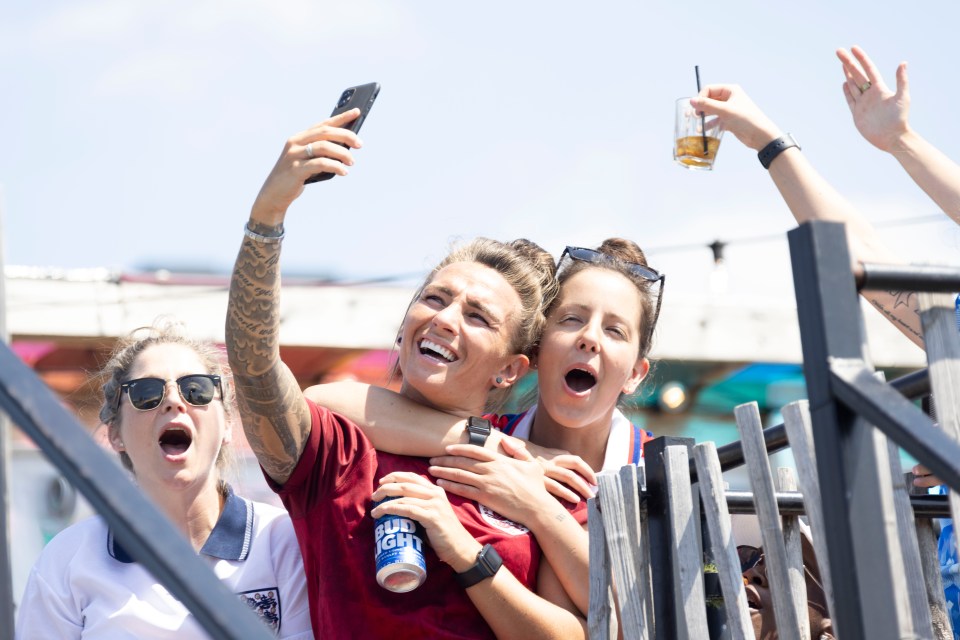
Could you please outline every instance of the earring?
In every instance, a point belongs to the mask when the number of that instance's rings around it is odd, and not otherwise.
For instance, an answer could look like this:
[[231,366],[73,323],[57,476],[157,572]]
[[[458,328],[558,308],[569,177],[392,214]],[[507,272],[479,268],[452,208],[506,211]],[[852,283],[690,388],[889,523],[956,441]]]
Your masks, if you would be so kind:
[[495,380],[496,384],[502,384],[503,380],[503,378],[499,376],[497,376]]

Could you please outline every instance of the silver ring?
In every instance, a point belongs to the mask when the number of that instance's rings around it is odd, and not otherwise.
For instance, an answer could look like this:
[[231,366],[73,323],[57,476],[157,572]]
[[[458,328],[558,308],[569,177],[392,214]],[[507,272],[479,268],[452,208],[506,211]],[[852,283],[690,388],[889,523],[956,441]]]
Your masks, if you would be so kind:
[[871,88],[872,84],[872,83],[868,80],[863,83],[864,84],[859,85],[859,89],[861,94],[865,93],[867,90]]
[[306,154],[308,158],[308,159],[312,159],[316,156],[314,156],[313,146],[312,142],[308,143],[305,147]]

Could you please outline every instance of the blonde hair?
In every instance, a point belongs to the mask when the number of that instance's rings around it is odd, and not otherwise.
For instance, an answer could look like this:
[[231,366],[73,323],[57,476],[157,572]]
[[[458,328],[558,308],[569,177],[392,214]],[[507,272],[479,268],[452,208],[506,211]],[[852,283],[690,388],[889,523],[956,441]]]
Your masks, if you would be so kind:
[[[99,415],[100,421],[107,427],[111,440],[119,436],[120,423],[119,414],[119,402],[122,384],[128,379],[129,373],[137,359],[144,351],[155,345],[172,344],[181,345],[190,349],[197,354],[207,373],[221,376],[222,400],[225,416],[228,421],[233,417],[234,397],[232,377],[223,365],[223,355],[216,346],[208,342],[192,338],[184,334],[183,326],[171,321],[161,321],[153,326],[138,328],[119,341],[110,358],[99,374],[102,384],[102,403]],[[226,446],[221,446],[216,466],[221,473],[230,465],[231,454]],[[119,452],[120,461],[127,470],[136,473],[127,452]]]
[[[509,347],[511,353],[529,356],[534,352],[546,322],[546,310],[553,302],[560,290],[556,278],[556,265],[552,256],[536,243],[522,238],[507,243],[486,238],[477,238],[469,242],[454,248],[427,276],[412,298],[409,308],[418,300],[424,289],[444,267],[457,263],[478,263],[497,271],[517,293],[521,301],[519,310],[510,316],[517,322]],[[500,407],[510,389],[496,389],[489,394],[488,408]],[[397,363],[394,375],[402,374]]]

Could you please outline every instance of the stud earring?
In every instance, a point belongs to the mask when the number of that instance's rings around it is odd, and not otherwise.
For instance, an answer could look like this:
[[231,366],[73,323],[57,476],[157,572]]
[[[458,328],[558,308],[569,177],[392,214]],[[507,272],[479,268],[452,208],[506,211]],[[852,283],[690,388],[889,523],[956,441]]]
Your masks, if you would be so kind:
[[502,384],[503,380],[503,378],[499,376],[497,376],[495,380],[496,384]]

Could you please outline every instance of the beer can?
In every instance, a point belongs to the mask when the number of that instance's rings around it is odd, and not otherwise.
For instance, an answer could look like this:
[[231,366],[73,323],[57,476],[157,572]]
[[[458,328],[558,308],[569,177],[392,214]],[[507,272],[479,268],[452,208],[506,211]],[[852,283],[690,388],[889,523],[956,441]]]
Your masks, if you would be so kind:
[[[375,520],[376,570],[377,582],[384,588],[393,592],[402,593],[411,591],[421,585],[426,577],[426,567],[423,553],[424,535],[422,529],[415,520],[395,515],[385,515]],[[373,507],[396,498],[388,498],[382,501],[374,503]]]

